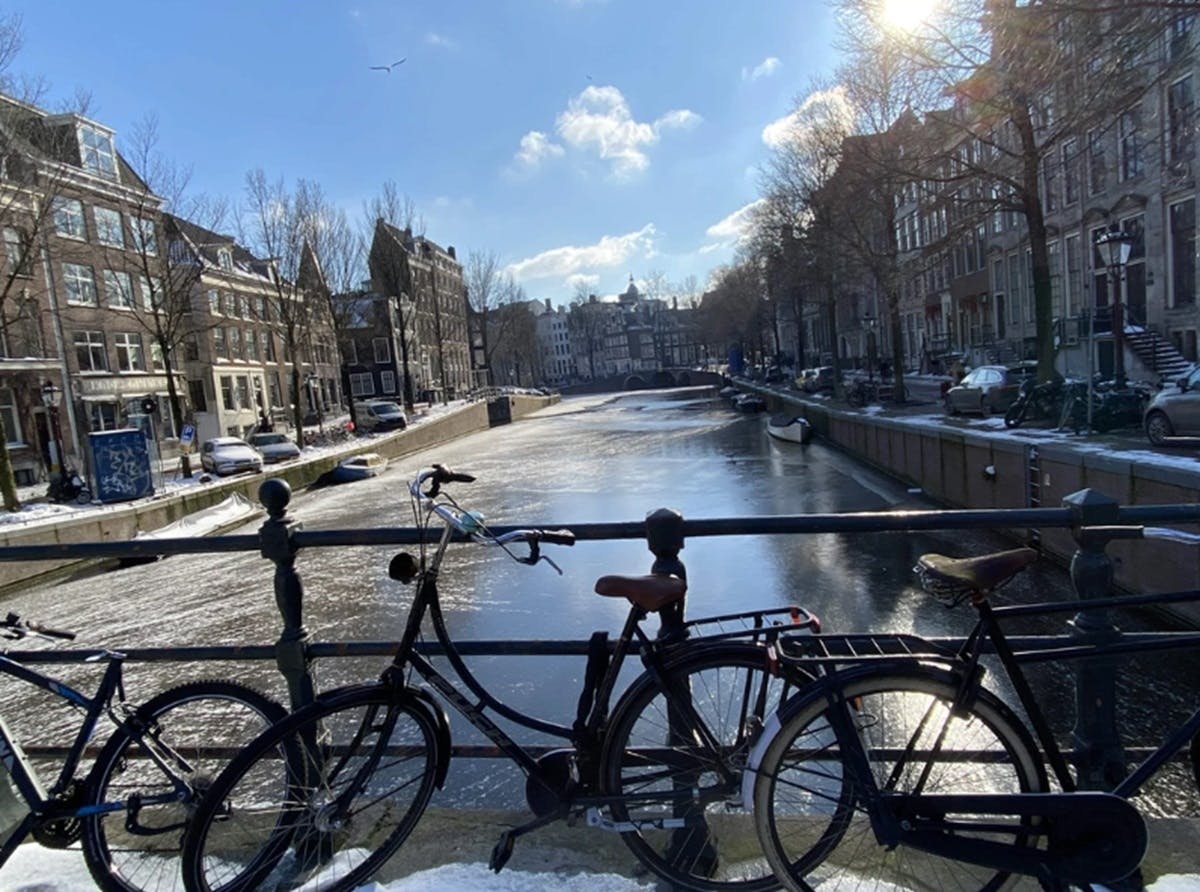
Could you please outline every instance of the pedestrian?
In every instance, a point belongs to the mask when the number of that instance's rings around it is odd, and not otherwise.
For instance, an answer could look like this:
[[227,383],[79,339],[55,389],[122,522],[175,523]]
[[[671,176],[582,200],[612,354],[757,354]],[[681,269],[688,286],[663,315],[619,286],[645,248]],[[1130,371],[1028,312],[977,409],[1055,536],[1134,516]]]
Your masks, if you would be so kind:
[[273,432],[273,422],[264,408],[260,413],[258,428],[260,432]]
[[965,368],[961,360],[956,358],[950,368],[950,375],[955,385],[960,384],[966,373]]

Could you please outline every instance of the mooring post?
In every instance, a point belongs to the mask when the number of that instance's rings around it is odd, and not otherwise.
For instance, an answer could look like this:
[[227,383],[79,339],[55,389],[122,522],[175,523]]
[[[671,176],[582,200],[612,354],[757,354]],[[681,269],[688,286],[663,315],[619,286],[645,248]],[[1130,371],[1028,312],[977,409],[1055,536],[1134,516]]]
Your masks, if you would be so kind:
[[303,623],[303,586],[295,568],[295,557],[298,550],[293,534],[301,528],[301,524],[286,515],[292,491],[285,481],[275,478],[264,481],[257,495],[269,514],[260,529],[260,554],[275,563],[274,586],[276,602],[283,620],[283,629],[276,645],[277,666],[287,682],[293,711],[311,703],[314,698],[314,686],[310,671],[311,661],[307,655],[308,633]]
[[[648,548],[656,557],[651,569],[651,574],[674,575],[686,581],[686,570],[678,554],[684,548],[683,515],[674,509],[660,508],[648,513],[645,520]],[[660,610],[660,621],[659,638],[682,636],[685,609],[683,600]]]
[[[1123,634],[1113,622],[1107,608],[1089,606],[1088,601],[1111,597],[1114,565],[1105,548],[1115,535],[1113,528],[1119,520],[1119,504],[1096,490],[1085,489],[1065,497],[1062,504],[1073,514],[1072,533],[1078,547],[1070,563],[1070,578],[1081,608],[1070,622],[1070,633],[1080,644],[1103,645],[1119,641]],[[1124,778],[1127,770],[1125,756],[1117,726],[1116,701],[1117,660],[1113,657],[1096,657],[1076,661],[1076,722],[1072,733],[1078,784],[1081,789],[1110,790]]]

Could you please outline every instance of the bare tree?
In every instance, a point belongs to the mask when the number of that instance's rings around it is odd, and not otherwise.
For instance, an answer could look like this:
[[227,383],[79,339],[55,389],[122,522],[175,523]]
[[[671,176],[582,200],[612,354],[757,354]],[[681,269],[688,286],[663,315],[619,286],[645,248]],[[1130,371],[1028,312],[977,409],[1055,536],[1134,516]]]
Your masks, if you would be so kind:
[[575,294],[568,312],[568,328],[573,344],[573,352],[585,351],[588,361],[588,376],[593,380],[596,376],[596,354],[602,350],[605,324],[604,308],[593,294],[589,293],[588,286],[584,283],[577,283],[575,290]]

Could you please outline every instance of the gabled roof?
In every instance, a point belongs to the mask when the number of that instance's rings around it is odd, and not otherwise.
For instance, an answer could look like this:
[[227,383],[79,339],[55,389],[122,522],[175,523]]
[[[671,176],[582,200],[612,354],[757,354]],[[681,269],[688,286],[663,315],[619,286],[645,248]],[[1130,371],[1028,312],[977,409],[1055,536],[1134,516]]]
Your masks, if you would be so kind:
[[207,265],[220,270],[219,251],[223,249],[229,250],[236,271],[265,278],[271,278],[271,262],[258,258],[236,242],[233,236],[216,233],[190,221],[170,214],[164,214],[166,225],[180,234],[186,241],[193,254],[201,259]]

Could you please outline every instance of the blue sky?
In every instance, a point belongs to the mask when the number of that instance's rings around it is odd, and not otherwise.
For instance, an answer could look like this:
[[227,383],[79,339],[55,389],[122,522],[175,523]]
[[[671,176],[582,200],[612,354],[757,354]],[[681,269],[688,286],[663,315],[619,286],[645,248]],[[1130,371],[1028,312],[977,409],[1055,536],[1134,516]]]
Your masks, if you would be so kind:
[[[703,284],[712,268],[730,258],[737,232],[730,217],[757,197],[757,167],[767,155],[762,130],[788,113],[796,97],[834,66],[832,13],[822,0],[674,0],[441,0],[437,2],[109,2],[104,4],[43,0],[6,6],[24,18],[25,46],[15,70],[48,78],[51,104],[82,86],[93,94],[93,117],[122,134],[149,112],[158,115],[162,150],[193,168],[196,188],[238,200],[247,170],[262,166],[270,178],[312,178],[357,221],[363,201],[392,178],[424,214],[427,235],[442,245],[496,252],[532,296],[567,303],[578,280],[607,295],[657,269],[675,282],[692,273]],[[406,59],[387,74],[369,68]]]

